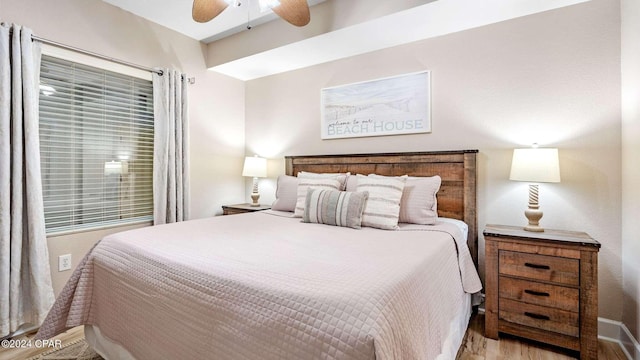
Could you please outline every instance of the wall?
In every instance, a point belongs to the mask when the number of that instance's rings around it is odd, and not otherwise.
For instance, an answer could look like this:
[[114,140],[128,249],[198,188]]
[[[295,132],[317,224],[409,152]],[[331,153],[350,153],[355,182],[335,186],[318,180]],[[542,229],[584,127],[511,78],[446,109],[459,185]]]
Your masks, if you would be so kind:
[[[196,78],[196,84],[189,87],[191,192],[191,214],[194,219],[221,213],[221,204],[235,202],[244,197],[244,182],[240,176],[244,149],[244,83],[206,70],[204,54],[207,48],[199,42],[100,1],[74,0],[58,0],[54,1],[38,0],[0,0],[0,21],[20,24],[31,28],[37,36],[147,67],[175,67]],[[84,232],[75,235],[49,238],[49,245],[55,292],[59,291],[71,272],[57,273],[57,256],[66,253],[72,253],[74,267],[94,243],[108,233],[120,231],[126,228],[115,228],[107,231]]]
[[[584,231],[601,242],[599,277],[600,316],[620,321],[622,314],[621,228],[620,99],[620,12],[617,0],[594,0],[589,2],[496,24],[251,81],[246,83],[246,141],[248,154],[254,153],[270,158],[271,177],[284,172],[283,155],[359,153],[459,149],[479,149],[478,198],[480,229],[487,223],[524,224],[528,189],[526,184],[508,181],[512,149],[537,142],[544,146],[559,147],[562,183],[541,185],[542,226]],[[330,140],[320,140],[320,88],[430,69],[432,77],[432,133],[411,135]],[[262,203],[273,201],[274,178],[261,182]],[[480,266],[483,273],[484,241],[480,238]]]
[[[622,50],[621,54],[622,74],[622,200],[622,259],[624,286],[623,322],[636,340],[640,338],[640,275],[640,243],[637,238],[640,231],[640,202],[640,190],[637,186],[640,182],[640,169],[638,162],[640,151],[640,2],[633,0],[621,0],[622,23],[621,40]],[[640,349],[635,341],[636,348],[632,351],[632,344],[628,343],[624,345],[632,355],[633,353],[636,359],[640,359]]]

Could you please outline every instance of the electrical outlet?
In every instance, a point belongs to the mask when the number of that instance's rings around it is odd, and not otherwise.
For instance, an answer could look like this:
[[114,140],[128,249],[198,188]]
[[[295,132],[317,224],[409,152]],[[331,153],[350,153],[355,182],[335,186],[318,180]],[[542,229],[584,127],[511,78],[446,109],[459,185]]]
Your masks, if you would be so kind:
[[67,254],[59,256],[59,263],[58,261],[59,268],[59,272],[64,271],[70,270],[71,269],[71,265],[72,259],[71,254]]

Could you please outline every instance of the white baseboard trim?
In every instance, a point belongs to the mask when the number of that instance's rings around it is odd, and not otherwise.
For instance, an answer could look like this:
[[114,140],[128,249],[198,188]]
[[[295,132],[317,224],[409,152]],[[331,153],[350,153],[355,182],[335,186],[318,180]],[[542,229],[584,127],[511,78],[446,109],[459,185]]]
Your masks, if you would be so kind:
[[621,322],[612,320],[605,318],[598,317],[598,338],[608,341],[617,342],[619,343],[621,340],[621,328],[623,325]]
[[631,333],[624,323],[604,318],[598,317],[598,338],[604,340],[618,343],[629,360],[640,360],[640,345]]
[[640,343],[634,337],[624,323],[622,325],[621,338],[621,342],[622,348],[627,356],[631,359],[640,360]]

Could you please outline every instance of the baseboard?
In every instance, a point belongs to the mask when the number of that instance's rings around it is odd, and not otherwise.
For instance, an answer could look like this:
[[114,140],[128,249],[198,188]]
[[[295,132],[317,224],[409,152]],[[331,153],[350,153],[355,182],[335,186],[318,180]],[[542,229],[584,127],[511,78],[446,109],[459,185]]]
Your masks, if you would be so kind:
[[599,317],[598,320],[598,338],[603,340],[615,342],[619,344],[628,359],[633,360],[640,360],[640,345],[625,325],[621,322]]
[[640,360],[640,345],[637,339],[635,339],[629,330],[623,322],[622,326],[621,337],[621,344],[624,351],[628,358],[636,360]]
[[621,322],[612,320],[605,318],[598,317],[598,338],[609,341],[620,343],[621,341],[621,330],[623,325]]

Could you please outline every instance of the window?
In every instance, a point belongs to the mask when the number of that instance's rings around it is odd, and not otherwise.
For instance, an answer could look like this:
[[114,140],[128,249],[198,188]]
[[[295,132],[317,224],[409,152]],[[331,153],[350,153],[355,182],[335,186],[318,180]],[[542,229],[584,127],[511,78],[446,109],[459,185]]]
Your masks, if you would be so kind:
[[40,79],[40,146],[46,230],[48,234],[146,221],[151,220],[153,211],[152,180],[153,154],[153,90],[151,81],[142,79],[43,55]]

